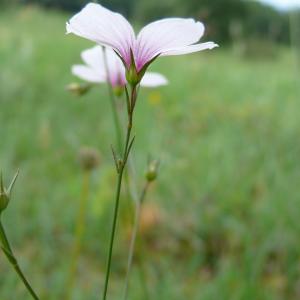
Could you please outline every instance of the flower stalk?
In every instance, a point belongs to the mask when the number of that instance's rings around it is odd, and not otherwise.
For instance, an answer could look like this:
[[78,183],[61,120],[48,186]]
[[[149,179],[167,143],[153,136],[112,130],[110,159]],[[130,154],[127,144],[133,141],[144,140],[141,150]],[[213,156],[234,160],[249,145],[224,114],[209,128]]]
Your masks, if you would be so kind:
[[114,154],[115,166],[116,164],[116,170],[118,175],[114,210],[112,227],[108,253],[107,266],[104,287],[102,300],[106,300],[109,281],[111,268],[112,256],[116,229],[119,207],[120,198],[123,178],[124,173],[127,163],[129,155],[133,145],[134,140],[131,136],[133,124],[133,120],[134,110],[136,102],[137,96],[137,85],[133,85],[131,88],[131,92],[130,97],[127,88],[126,89],[127,104],[128,120],[126,138],[123,151],[122,158],[118,159]]
[[12,266],[24,284],[26,288],[31,295],[33,299],[39,300],[38,296],[36,294],[28,281],[22,271],[18,263],[18,262],[13,253],[10,245],[8,240],[1,220],[0,221],[0,233],[1,247],[5,255],[9,262]]
[[38,300],[39,300],[38,296],[37,295],[34,291],[29,282],[23,273],[13,252],[8,239],[2,223],[2,213],[6,208],[10,200],[12,190],[16,180],[19,172],[17,172],[12,181],[8,189],[4,189],[3,179],[1,173],[0,182],[0,238],[1,248],[9,263],[10,263],[21,280],[32,297],[33,299]]

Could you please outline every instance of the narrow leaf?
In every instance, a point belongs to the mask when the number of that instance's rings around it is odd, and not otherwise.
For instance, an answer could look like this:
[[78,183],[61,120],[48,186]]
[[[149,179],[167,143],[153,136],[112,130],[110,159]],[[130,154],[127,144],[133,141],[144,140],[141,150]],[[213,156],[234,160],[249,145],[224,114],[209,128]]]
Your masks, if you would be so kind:
[[9,187],[7,191],[8,194],[10,194],[13,188],[19,174],[19,169],[18,169],[11,182]]
[[117,172],[118,174],[120,172],[119,167],[118,160],[116,154],[112,145],[111,144],[111,149],[113,156],[113,157],[115,164]]

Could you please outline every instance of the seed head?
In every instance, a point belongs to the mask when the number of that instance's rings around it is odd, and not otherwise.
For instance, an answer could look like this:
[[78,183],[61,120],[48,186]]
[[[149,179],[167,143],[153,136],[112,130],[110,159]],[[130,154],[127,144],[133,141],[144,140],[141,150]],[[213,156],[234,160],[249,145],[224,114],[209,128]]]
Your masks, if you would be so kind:
[[94,169],[99,165],[100,161],[100,155],[98,151],[94,148],[90,147],[82,147],[79,152],[79,161],[81,166],[83,170],[90,171]]
[[149,162],[148,167],[146,174],[146,178],[148,182],[152,182],[153,181],[157,178],[159,166],[159,162],[158,160],[154,160]]
[[85,94],[91,89],[92,85],[91,84],[87,84],[71,83],[65,87],[70,92],[77,96],[81,96]]

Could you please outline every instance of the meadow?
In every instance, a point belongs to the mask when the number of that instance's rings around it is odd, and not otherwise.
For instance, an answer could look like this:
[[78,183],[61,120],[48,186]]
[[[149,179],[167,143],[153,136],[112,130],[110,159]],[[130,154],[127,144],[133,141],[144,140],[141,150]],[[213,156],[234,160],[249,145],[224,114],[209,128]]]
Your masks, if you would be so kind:
[[[300,153],[299,72],[292,49],[277,46],[273,56],[249,58],[238,56],[229,46],[188,56],[163,58],[153,64],[150,70],[162,72],[170,81],[168,86],[153,90],[142,89],[137,108],[136,117],[134,158],[140,187],[143,183],[148,154],[161,160],[158,180],[151,188],[145,204],[132,278],[129,299],[189,300],[289,300],[300,298],[300,199],[299,186],[300,172],[299,161]],[[0,11],[0,167],[7,183],[19,167],[20,173],[11,203],[3,216],[3,221],[20,263],[42,299],[63,299],[63,290],[73,241],[74,221],[82,188],[82,171],[78,162],[78,153],[83,146],[93,146],[101,152],[101,163],[91,176],[87,225],[73,299],[100,299],[102,289],[113,204],[115,180],[114,166],[110,146],[115,140],[106,86],[96,87],[83,97],[77,97],[68,92],[64,86],[78,80],[70,74],[71,64],[81,63],[80,51],[93,45],[75,36],[65,36],[65,23],[71,15],[31,7]],[[122,293],[131,224],[127,211],[131,209],[130,199],[123,197],[122,202],[109,298],[119,300]],[[0,300],[31,299],[2,254],[0,258]]]

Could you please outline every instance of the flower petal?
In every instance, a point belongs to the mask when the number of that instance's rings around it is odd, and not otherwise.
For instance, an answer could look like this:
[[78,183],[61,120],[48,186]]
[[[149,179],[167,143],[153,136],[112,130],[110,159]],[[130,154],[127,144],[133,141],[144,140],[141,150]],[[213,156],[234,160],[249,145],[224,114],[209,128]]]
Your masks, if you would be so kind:
[[106,81],[106,77],[98,73],[93,69],[87,66],[83,65],[75,65],[73,66],[72,67],[72,74],[86,81],[94,83],[99,83],[104,82]]
[[103,51],[101,46],[95,46],[93,47],[88,49],[81,52],[81,57],[84,62],[90,67],[95,70],[97,70],[97,72],[105,74],[105,67],[104,62]]
[[124,59],[125,63],[129,65],[131,61],[130,53],[130,49],[133,49],[135,44],[135,35],[132,27],[126,19],[122,15],[113,12],[96,3],[89,3],[77,14],[70,19],[66,26],[67,33],[72,33],[90,40],[102,45],[111,47],[118,52],[120,56]]
[[[103,54],[104,59],[108,60],[107,61],[108,72],[108,76],[113,87],[114,86],[124,86],[126,83],[125,68],[121,60],[115,52],[110,48],[105,48],[105,54]],[[105,66],[105,70],[106,72],[106,68]]]
[[175,48],[168,50],[166,50],[160,55],[163,56],[180,55],[192,53],[197,52],[208,49],[212,49],[219,46],[213,42],[205,42],[207,43],[202,43],[183,47]]
[[143,28],[138,35],[135,51],[135,58],[138,71],[148,62],[156,56],[161,54],[174,48],[179,48],[191,45],[197,43],[204,34],[204,26],[201,22],[197,22],[193,19],[169,18],[170,19],[165,19],[151,23]]
[[166,85],[168,84],[168,81],[165,76],[162,75],[158,73],[150,72],[146,72],[141,81],[140,85],[144,87],[154,87]]

